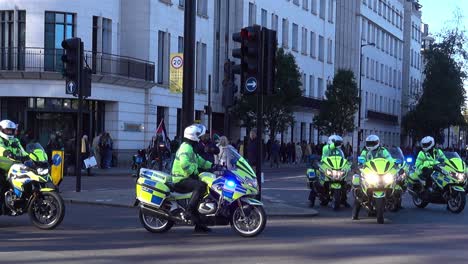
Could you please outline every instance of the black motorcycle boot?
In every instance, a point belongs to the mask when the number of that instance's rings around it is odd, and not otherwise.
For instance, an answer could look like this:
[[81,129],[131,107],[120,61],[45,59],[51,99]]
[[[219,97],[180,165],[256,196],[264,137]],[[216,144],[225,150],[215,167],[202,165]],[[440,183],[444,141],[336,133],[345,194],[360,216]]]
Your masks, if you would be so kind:
[[207,233],[212,231],[210,227],[209,229],[206,225],[201,225],[197,224],[196,226],[195,224],[194,232],[197,233]]
[[359,220],[359,214],[361,207],[361,206],[358,201],[355,201],[353,208],[352,215],[352,220]]

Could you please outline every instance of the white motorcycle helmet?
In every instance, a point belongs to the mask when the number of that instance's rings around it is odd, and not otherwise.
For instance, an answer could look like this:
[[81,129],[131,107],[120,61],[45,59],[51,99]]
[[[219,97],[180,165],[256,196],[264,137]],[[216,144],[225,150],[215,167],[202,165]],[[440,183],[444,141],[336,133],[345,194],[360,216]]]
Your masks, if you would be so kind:
[[341,148],[342,144],[343,144],[343,140],[341,136],[335,135],[333,135],[328,138],[328,144],[334,143],[336,148]]
[[195,124],[188,126],[184,131],[184,138],[188,139],[192,141],[198,142],[200,141],[200,137],[204,135],[205,134],[207,129],[206,128],[204,125],[196,124]]
[[368,151],[372,151],[376,149],[380,146],[380,140],[378,136],[376,135],[369,135],[366,139],[366,148]]
[[15,136],[15,132],[17,128],[17,125],[13,122],[9,120],[3,120],[1,121],[0,122],[0,135],[3,139],[8,140],[10,140],[14,138]]
[[421,141],[421,146],[423,150],[423,151],[427,151],[434,147],[435,143],[435,142],[434,138],[430,136],[425,136]]

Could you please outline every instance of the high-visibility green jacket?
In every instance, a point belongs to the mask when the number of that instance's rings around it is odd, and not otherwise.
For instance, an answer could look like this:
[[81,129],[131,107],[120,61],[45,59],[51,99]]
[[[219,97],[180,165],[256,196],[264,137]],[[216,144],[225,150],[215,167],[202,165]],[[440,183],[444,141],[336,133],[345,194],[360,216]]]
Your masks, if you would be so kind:
[[18,157],[23,157],[28,155],[28,154],[23,148],[21,145],[20,141],[16,138],[14,138],[10,140],[9,141],[2,138],[0,138],[0,169],[4,171],[3,172],[7,173],[13,164],[19,162],[13,159],[12,160],[11,154]]
[[322,156],[321,160],[323,161],[325,159],[330,156],[340,156],[344,157],[344,155],[341,149],[336,147],[334,143],[330,143],[332,144],[326,144],[322,149]]
[[386,148],[382,147],[380,147],[372,151],[369,151],[366,149],[363,150],[360,156],[362,158],[367,162],[368,161],[377,158],[381,158],[388,159],[388,160],[392,159],[391,155]]
[[439,159],[447,160],[445,159],[447,159],[445,155],[442,150],[434,148],[426,152],[427,151],[420,151],[418,155],[415,163],[415,167],[419,170],[421,170],[426,167],[431,167],[434,165],[439,163]]
[[205,160],[200,156],[196,153],[194,151],[193,147],[189,143],[183,142],[177,151],[174,161],[172,169],[172,179],[173,183],[177,183],[185,179],[190,177],[192,175],[199,175],[199,169],[207,169],[211,168],[212,164],[211,162]]

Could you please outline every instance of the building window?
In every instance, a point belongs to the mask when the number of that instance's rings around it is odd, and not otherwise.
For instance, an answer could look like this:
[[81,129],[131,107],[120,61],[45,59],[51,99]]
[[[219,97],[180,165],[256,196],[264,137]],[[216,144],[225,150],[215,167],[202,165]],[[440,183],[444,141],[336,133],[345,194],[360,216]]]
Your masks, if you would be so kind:
[[250,27],[251,26],[255,24],[256,24],[256,5],[252,3],[249,2],[249,19],[248,23]]
[[366,27],[367,23],[365,19],[362,19],[361,38],[362,40],[366,41]]
[[294,51],[298,51],[298,25],[294,23],[293,22],[292,29],[292,50]]
[[328,22],[333,23],[334,21],[334,0],[329,0],[329,9]]
[[263,27],[267,27],[267,10],[263,9],[261,9],[261,24]]
[[325,20],[326,4],[326,0],[320,0],[320,18]]
[[282,44],[285,49],[289,48],[288,47],[289,23],[287,19],[283,19],[282,22]]
[[303,73],[302,76],[302,81],[301,79],[303,93],[304,95],[307,94],[307,90],[306,92],[307,86],[307,74]]
[[278,15],[272,14],[271,21],[271,27],[273,30],[278,31]]
[[179,7],[184,7],[185,5],[185,0],[179,0]]
[[308,10],[309,8],[309,6],[308,5],[310,0],[303,0],[302,3],[303,1],[302,7],[303,5],[303,9]]
[[[3,70],[9,69],[10,70],[14,68],[20,70],[24,70],[25,54],[25,23],[26,11],[17,11],[18,17],[17,21],[15,21],[14,16],[14,11],[10,10],[8,11],[0,11],[0,69]],[[16,39],[17,43],[14,43]]]
[[158,34],[158,56],[157,60],[158,64],[158,82],[159,84],[168,85],[169,83],[169,66],[170,44],[170,33],[161,31],[159,31]]
[[98,68],[105,72],[111,72],[110,65],[109,63],[103,63],[103,61],[98,59],[98,53],[107,54],[112,54],[112,21],[113,20],[97,16],[93,16],[92,49],[92,68],[95,72]]
[[299,0],[293,0],[293,4],[297,5],[298,7],[299,5]]
[[318,93],[317,97],[320,99],[324,98],[323,97],[324,82],[322,78],[317,78],[318,84]]
[[310,56],[314,58],[316,58],[316,36],[315,32],[310,32]]
[[44,66],[46,71],[55,71],[63,67],[61,59],[62,53],[63,55],[63,50],[61,46],[61,42],[65,39],[71,38],[75,36],[75,22],[75,15],[71,13],[53,12],[45,12],[45,43],[44,41],[45,57]]
[[207,85],[206,86],[207,72],[207,46],[205,43],[197,42],[196,53],[196,90],[201,91],[206,91]]
[[370,70],[370,59],[368,56],[366,59],[366,70],[365,75],[368,79],[370,74],[369,68]]
[[327,61],[329,64],[333,63],[333,44],[332,39],[328,39],[327,52]]
[[370,72],[370,79],[374,80],[372,79],[374,79],[374,63],[375,63],[373,59],[371,59],[371,62],[370,69],[371,67]]
[[208,0],[198,0],[197,3],[197,13],[199,16],[206,17],[208,16]]
[[319,36],[319,60],[323,62],[324,60],[324,37],[320,35]]
[[184,38],[183,36],[179,36],[178,39],[178,53],[183,53],[184,51]]
[[310,75],[309,78],[309,95],[310,97],[314,97],[315,89],[315,79],[313,75]]
[[311,12],[315,15],[317,15],[317,0],[312,0],[311,3]]
[[380,76],[380,82],[383,83],[384,83],[385,76],[384,75],[384,66],[383,64],[379,65],[381,66],[380,69],[381,67]]
[[308,33],[307,29],[303,27],[302,30],[302,41],[301,50],[302,54],[307,55],[307,49],[308,51],[307,43]]

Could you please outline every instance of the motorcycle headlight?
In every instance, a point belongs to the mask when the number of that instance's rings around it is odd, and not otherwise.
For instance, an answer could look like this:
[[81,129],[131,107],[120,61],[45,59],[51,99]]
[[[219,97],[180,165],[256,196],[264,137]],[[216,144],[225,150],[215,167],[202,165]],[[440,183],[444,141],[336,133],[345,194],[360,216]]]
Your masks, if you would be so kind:
[[385,174],[383,177],[383,180],[385,184],[392,184],[394,181],[394,176],[392,174],[388,173],[389,174]]
[[251,180],[247,181],[247,184],[251,187],[256,189],[258,188],[258,184],[256,179]]
[[46,168],[47,169],[39,168],[37,170],[37,174],[41,176],[47,175],[49,172],[50,171]]
[[456,173],[456,177],[458,180],[463,182],[465,179],[465,173]]
[[379,180],[379,176],[378,175],[373,173],[368,173],[370,174],[365,174],[364,177],[367,182],[372,185],[378,184]]
[[343,176],[344,172],[344,171],[337,170],[333,170],[332,173],[332,177],[336,179],[339,179]]

